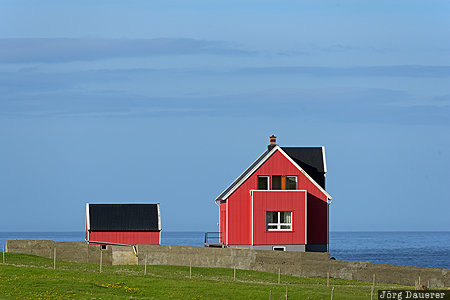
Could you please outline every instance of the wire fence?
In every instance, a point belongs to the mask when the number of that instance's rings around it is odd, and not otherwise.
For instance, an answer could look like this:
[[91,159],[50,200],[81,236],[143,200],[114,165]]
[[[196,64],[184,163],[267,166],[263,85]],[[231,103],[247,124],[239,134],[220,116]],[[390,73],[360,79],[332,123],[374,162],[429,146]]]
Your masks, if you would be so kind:
[[[277,273],[271,273],[239,269],[235,266],[232,268],[211,268],[194,266],[191,260],[186,266],[148,265],[148,259],[144,258],[144,264],[138,265],[123,265],[119,266],[105,265],[102,262],[102,258],[100,258],[98,265],[81,263],[76,263],[57,260],[57,254],[56,250],[53,259],[39,257],[31,255],[14,253],[6,253],[2,251],[2,266],[9,266],[37,268],[58,271],[70,271],[82,273],[99,273],[107,275],[115,274],[119,275],[136,276],[163,278],[169,278],[179,280],[203,280],[227,283],[244,283],[264,285],[269,287],[270,292],[269,299],[272,297],[272,290],[276,287],[286,287],[286,300],[290,292],[300,289],[328,289],[331,300],[335,297],[339,290],[352,289],[356,289],[368,295],[372,299],[377,293],[378,289],[399,289],[400,285],[377,284],[375,273],[372,282],[354,281],[334,278],[328,273],[326,277],[318,277],[314,278],[283,275],[280,267]],[[413,287],[403,286],[403,288],[418,288],[418,286]]]

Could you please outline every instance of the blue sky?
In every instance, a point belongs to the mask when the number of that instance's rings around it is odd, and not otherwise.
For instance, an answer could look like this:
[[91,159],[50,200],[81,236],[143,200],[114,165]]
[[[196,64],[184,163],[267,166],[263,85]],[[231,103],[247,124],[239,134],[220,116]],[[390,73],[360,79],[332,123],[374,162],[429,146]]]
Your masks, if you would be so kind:
[[275,133],[281,146],[325,146],[328,166],[327,191],[335,198],[331,207],[331,230],[450,230],[448,186],[450,181],[450,3],[446,1],[243,1],[1,1],[0,9],[0,231],[84,231],[85,203],[161,202],[163,229],[215,231],[218,214],[214,199],[265,150],[270,135]]

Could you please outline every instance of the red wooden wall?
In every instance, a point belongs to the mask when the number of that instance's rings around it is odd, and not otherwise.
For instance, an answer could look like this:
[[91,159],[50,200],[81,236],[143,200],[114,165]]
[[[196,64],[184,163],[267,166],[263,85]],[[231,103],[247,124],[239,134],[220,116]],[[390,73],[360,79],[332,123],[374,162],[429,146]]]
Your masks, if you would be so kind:
[[307,217],[308,226],[307,229],[307,240],[308,244],[327,244],[327,229],[327,203],[321,199],[314,196],[315,195],[308,194]]
[[225,201],[221,201],[220,206],[220,230],[221,234],[220,241],[221,243],[226,244],[226,203]]
[[[253,191],[253,217],[254,223],[253,244],[256,245],[299,244],[305,244],[306,207],[305,203],[306,199],[306,192],[302,191]],[[292,211],[292,231],[266,231],[266,211]]]
[[96,241],[108,243],[129,244],[147,244],[160,245],[160,231],[98,231],[90,231],[89,234],[89,241]]
[[[290,175],[297,176],[297,190],[308,190],[308,200],[311,193],[311,198],[318,199],[325,203],[325,217],[323,218],[322,206],[314,202],[312,207],[319,207],[320,212],[311,211],[308,207],[308,222],[311,221],[312,225],[308,227],[308,244],[311,237],[313,241],[323,241],[324,235],[326,244],[327,229],[326,206],[327,196],[317,187],[302,173],[280,152],[276,151],[264,164],[241,185],[228,199],[228,240],[225,244],[234,245],[251,245],[251,199],[250,190],[256,190],[257,186],[257,176],[266,175],[281,175],[288,176]],[[221,214],[221,225],[225,223],[225,219],[226,213]],[[272,180],[270,180],[270,189],[272,189]],[[221,211],[225,204],[224,202],[221,206]],[[315,234],[320,238],[314,239]],[[309,228],[312,226],[317,226],[313,229]],[[318,219],[313,219],[315,215]],[[320,222],[320,227],[316,224]],[[221,231],[224,232],[222,225]]]

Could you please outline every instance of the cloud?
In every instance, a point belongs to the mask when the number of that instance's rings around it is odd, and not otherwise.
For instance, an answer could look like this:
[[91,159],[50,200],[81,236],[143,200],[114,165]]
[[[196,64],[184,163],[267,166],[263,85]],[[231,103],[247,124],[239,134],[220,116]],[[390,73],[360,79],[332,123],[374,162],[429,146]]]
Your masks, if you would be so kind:
[[340,44],[316,45],[305,45],[298,47],[295,49],[286,50],[288,49],[276,51],[274,54],[281,56],[291,57],[296,56],[302,56],[309,55],[307,56],[315,55],[319,55],[326,54],[324,55],[335,54],[342,54],[347,53],[348,55],[352,55],[352,53],[387,53],[393,50],[390,48],[380,47],[366,46],[366,47],[350,45]]
[[254,75],[263,74],[285,74],[289,75],[294,74],[302,74],[320,77],[429,77],[433,78],[444,77],[450,77],[450,66],[438,66],[416,65],[393,65],[389,66],[372,66],[350,67],[329,67],[307,66],[285,66],[263,67],[245,68],[235,71],[236,73],[243,74],[250,74]]
[[279,50],[281,51],[276,51],[275,54],[276,55],[289,57],[300,56],[305,56],[313,54],[309,51],[305,50]]
[[284,75],[294,79],[294,76],[306,76],[311,80],[317,78],[349,78],[373,77],[444,78],[450,77],[450,66],[388,66],[376,67],[366,66],[347,68],[293,66],[291,67],[280,66],[278,67],[268,67],[248,68],[232,70],[184,68],[168,68],[164,69],[144,68],[114,69],[106,69],[59,72],[43,72],[33,68],[26,68],[16,72],[0,72],[0,90],[2,94],[30,92],[47,90],[52,91],[70,88],[77,88],[81,86],[99,84],[116,84],[133,83],[137,86],[141,83],[146,86],[155,82],[163,82],[168,83],[178,80],[183,83],[192,79],[192,84],[203,84],[207,81],[233,82],[237,78],[236,74],[253,80],[259,75],[270,75],[277,81]]
[[83,92],[70,90],[70,91],[43,92],[30,95],[25,94],[7,97],[4,101],[0,102],[0,115],[4,116],[47,117],[67,116],[72,117],[105,117],[116,116],[120,117],[135,116],[150,116],[183,115],[206,111],[207,108],[186,105],[186,103],[181,103],[186,99],[180,99],[156,97],[144,97],[139,95],[126,93],[118,91],[108,90],[93,92]]
[[236,48],[225,42],[183,38],[136,39],[118,39],[56,38],[11,38],[9,39],[0,39],[0,63],[29,63],[33,62],[52,63],[78,61],[88,61],[113,58],[136,57],[145,57],[155,55],[176,55],[201,54],[224,55],[246,55],[250,52]]
[[[231,79],[234,73],[199,69],[144,69],[97,70],[60,73],[46,73],[33,69],[0,73],[0,118],[21,116],[26,117],[87,117],[91,118],[110,117],[166,117],[189,116],[236,117],[241,118],[254,117],[331,120],[339,122],[362,123],[366,122],[383,123],[387,122],[412,124],[421,123],[433,123],[450,124],[450,102],[448,92],[438,94],[434,92],[427,97],[420,97],[411,92],[398,89],[353,86],[339,87],[327,85],[311,85],[311,88],[297,89],[271,89],[262,79],[260,91],[247,92],[238,92],[243,89],[235,79]],[[242,77],[238,77],[243,85],[247,84]],[[225,82],[230,86],[223,88],[219,87]],[[162,98],[155,95],[167,95]],[[253,80],[255,76],[247,76]],[[440,76],[446,75],[442,71]],[[275,74],[274,78],[281,77]]]
[[131,76],[134,79],[146,74],[147,76],[151,75],[160,76],[166,72],[170,72],[170,70],[154,69],[135,69],[109,70],[105,69],[97,70],[77,71],[55,72],[41,72],[32,68],[28,70],[21,69],[19,72],[0,72],[0,91],[4,95],[11,93],[32,93],[45,90],[52,91],[56,91],[74,87],[78,87],[83,84],[109,82],[110,83],[124,82],[129,81]]
[[360,49],[354,46],[345,45],[339,44],[334,44],[332,45],[331,45],[323,47],[318,47],[319,52],[320,51],[327,52],[334,52],[332,53],[339,52],[345,52],[349,51],[360,50]]
[[410,94],[397,90],[348,87],[302,90],[281,90],[263,91],[255,93],[236,94],[206,97],[152,97],[113,91],[82,92],[76,91],[43,92],[32,95],[17,95],[8,97],[0,103],[0,117],[75,117],[96,118],[119,117],[133,118],[146,117],[172,117],[185,116],[192,117],[239,118],[260,117],[276,119],[280,118],[296,120],[301,123],[313,120],[332,121],[346,123],[372,123],[383,124],[387,123],[402,124],[440,124],[450,125],[450,105],[442,105],[424,104],[407,106],[403,104],[415,99]]
[[447,95],[442,95],[434,97],[433,99],[434,103],[438,106],[443,106],[450,105],[450,94],[445,94]]

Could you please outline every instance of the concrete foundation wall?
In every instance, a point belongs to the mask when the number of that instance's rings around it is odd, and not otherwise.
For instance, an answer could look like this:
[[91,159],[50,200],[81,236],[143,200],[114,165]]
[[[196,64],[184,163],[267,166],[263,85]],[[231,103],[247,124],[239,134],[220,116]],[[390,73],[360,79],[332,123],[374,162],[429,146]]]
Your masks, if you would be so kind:
[[306,251],[309,252],[327,252],[328,250],[328,245],[326,244],[307,244],[306,247]]
[[[360,262],[356,262],[336,260],[330,260],[329,253],[284,251],[268,251],[232,248],[213,248],[155,245],[137,245],[137,264],[143,264],[146,258],[148,264],[161,265],[174,265],[189,266],[190,262],[193,266],[234,268],[277,273],[279,268],[282,274],[310,277],[326,277],[328,272],[332,278],[349,279],[367,281],[372,281],[374,273],[377,282],[386,283],[403,284],[413,286],[418,279],[427,284],[429,280],[431,287],[450,287],[450,269],[416,267]],[[28,241],[20,240],[7,241],[8,252],[26,253],[51,258],[53,257],[53,248],[57,248],[57,260],[91,263],[99,263],[100,251],[103,251],[103,264],[135,264],[136,260],[131,255],[131,246],[126,250],[122,247],[108,246],[106,250],[100,250],[100,246],[79,242]]]
[[322,244],[294,245],[290,244],[282,245],[284,244],[279,244],[277,245],[229,245],[226,247],[233,248],[241,248],[257,250],[273,250],[274,247],[283,247],[286,249],[283,251],[289,251],[310,252],[327,252],[328,247],[327,244]]
[[283,251],[294,251],[305,252],[306,248],[305,245],[250,245],[248,246],[231,246],[229,247],[236,248],[246,248],[256,250],[273,250],[273,247],[284,247],[285,250]]
[[232,248],[212,248],[171,246],[139,245],[139,264],[143,264],[146,256],[148,264],[177,265],[188,266],[191,261],[194,266],[235,268],[242,269],[255,270],[276,273],[280,269],[283,274],[308,277],[326,277],[328,272],[332,278],[349,279],[367,281],[372,281],[375,273],[376,282],[401,284],[414,286],[419,277],[422,283],[430,282],[431,287],[450,287],[450,269],[429,268],[360,262],[356,262],[337,260],[330,260],[329,253],[284,251],[267,251]]
[[112,253],[111,246],[107,246],[107,249],[103,250],[97,245],[89,245],[84,242],[56,242],[49,240],[7,240],[7,252],[30,254],[49,258],[53,258],[55,247],[56,249],[56,259],[58,260],[85,263],[89,263],[98,264],[100,261],[100,251],[102,251],[102,261],[104,265],[112,265]]

